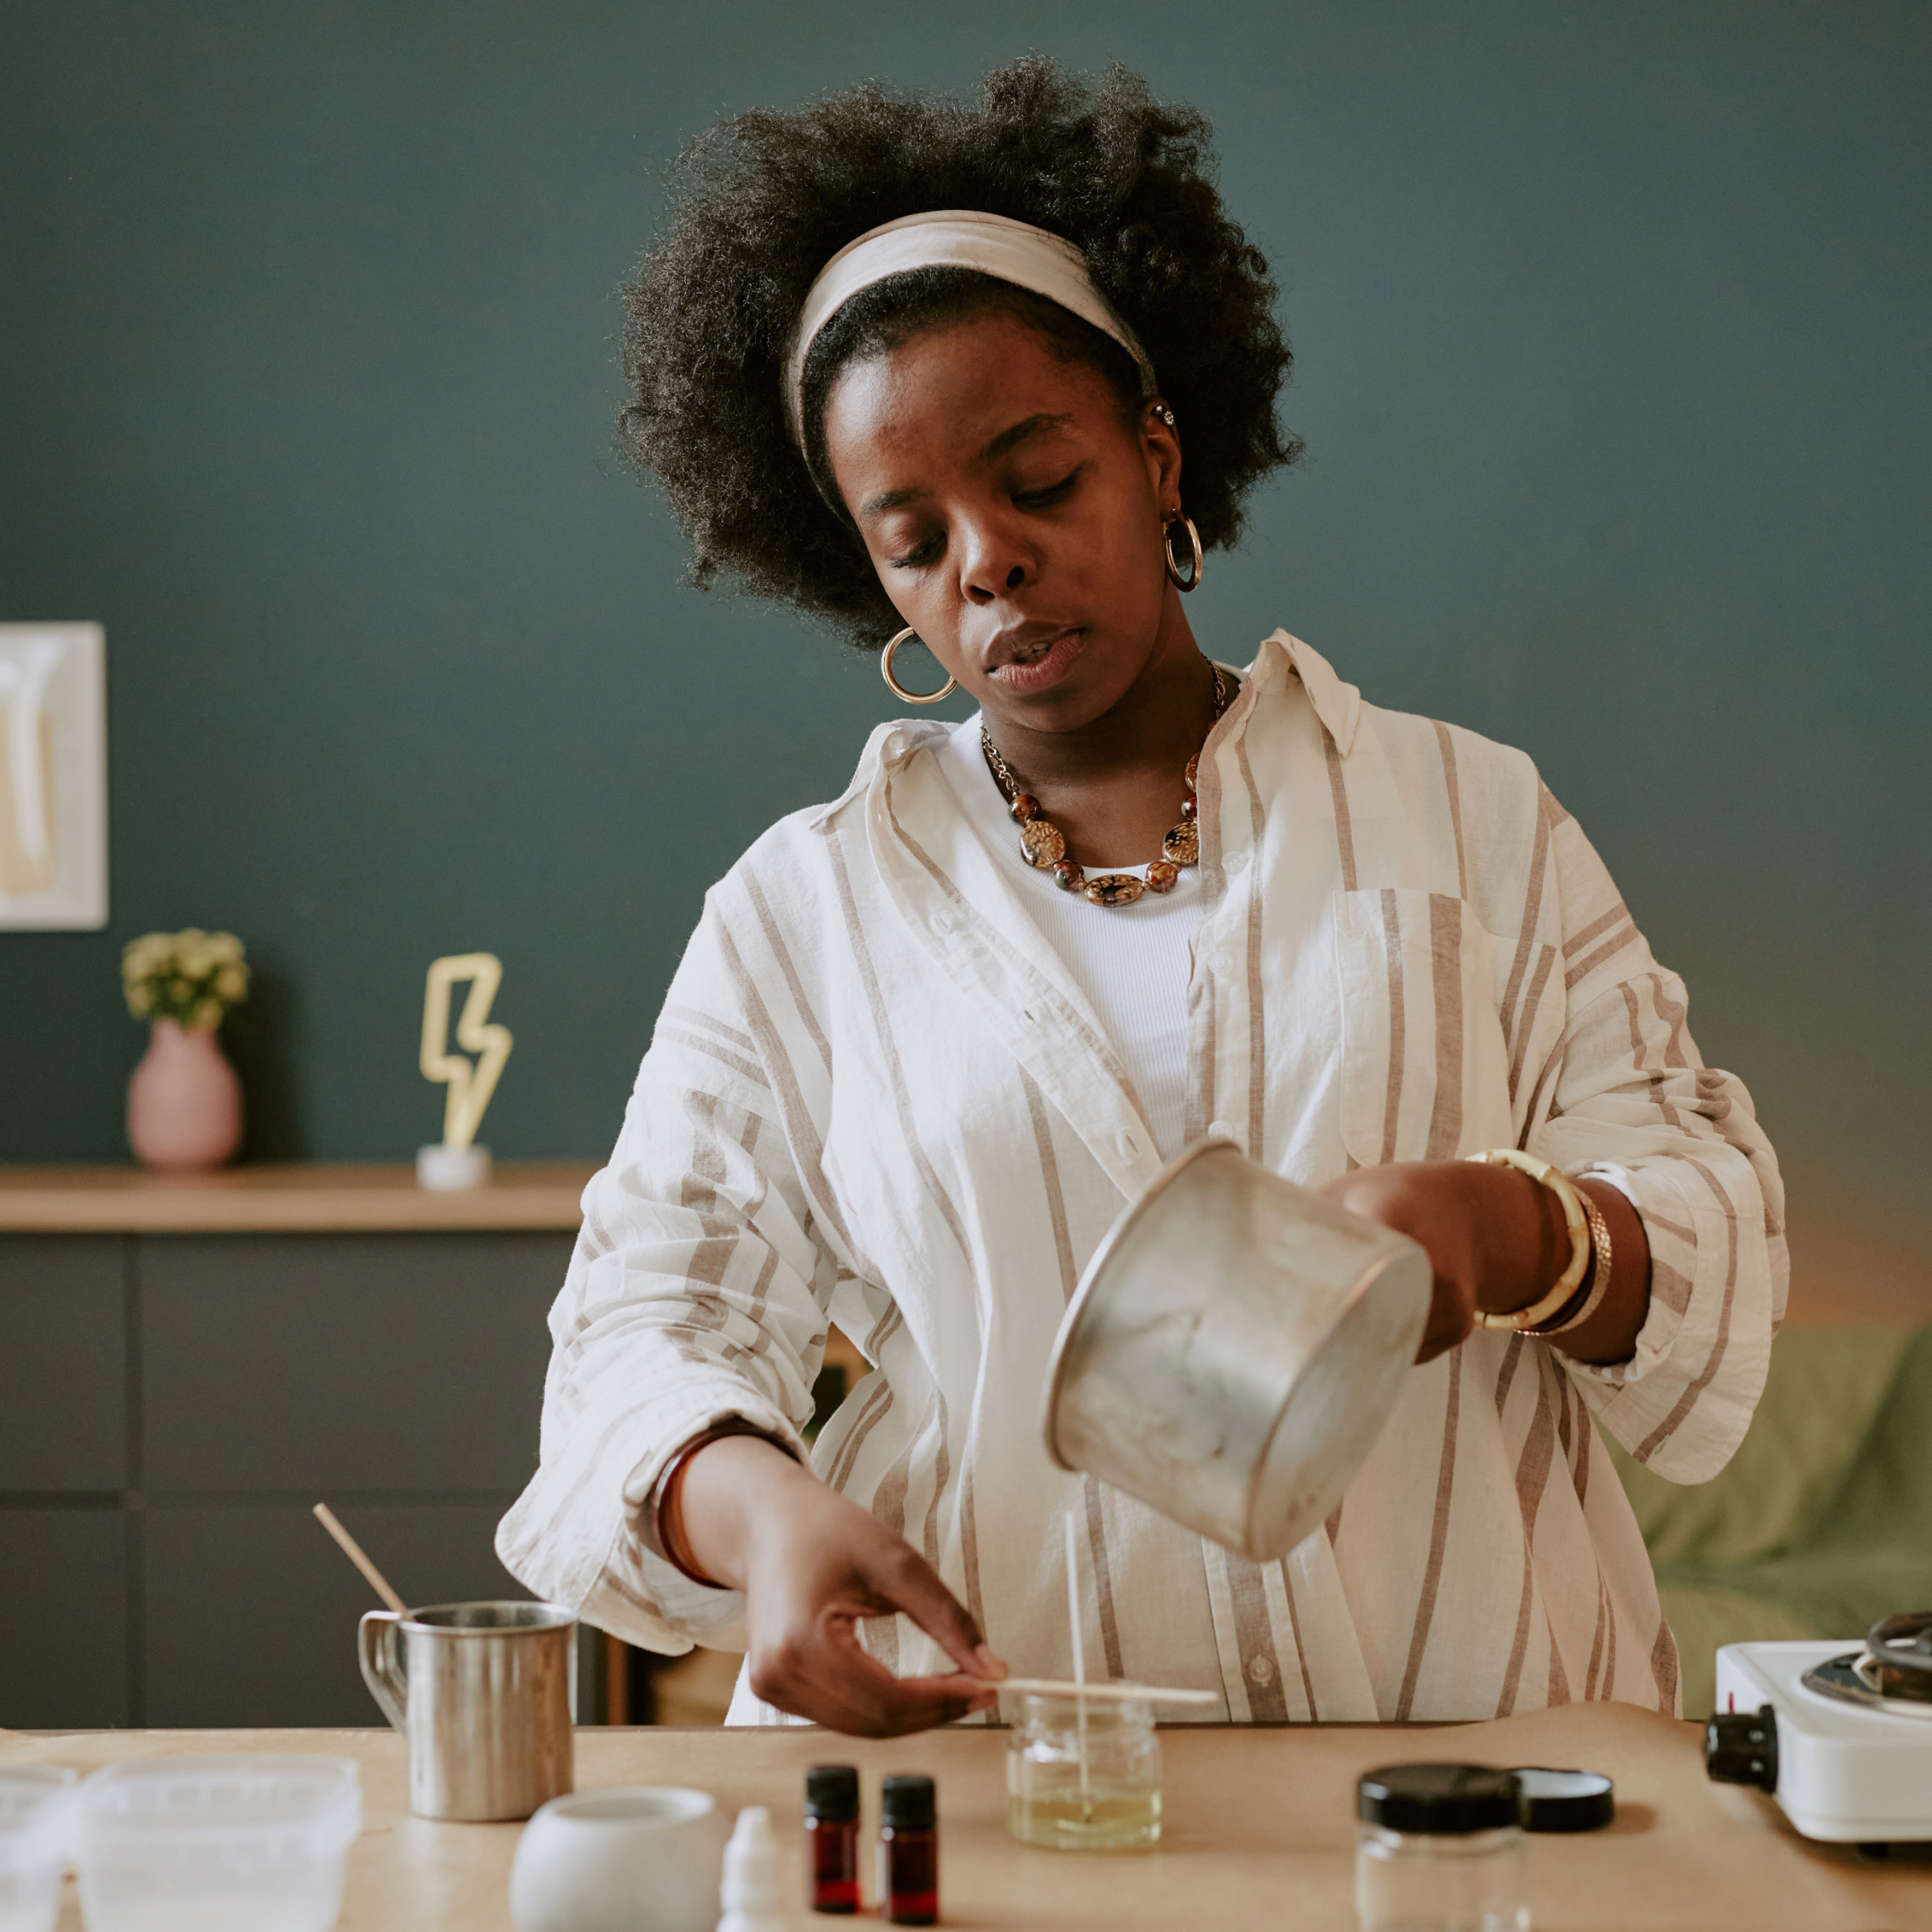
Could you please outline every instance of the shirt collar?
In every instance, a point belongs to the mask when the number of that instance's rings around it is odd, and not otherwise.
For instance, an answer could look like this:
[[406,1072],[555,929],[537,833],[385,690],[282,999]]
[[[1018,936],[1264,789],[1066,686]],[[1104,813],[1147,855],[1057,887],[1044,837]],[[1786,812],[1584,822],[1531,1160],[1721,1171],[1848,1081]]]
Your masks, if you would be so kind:
[[870,733],[851,781],[838,798],[809,811],[806,822],[814,830],[823,829],[840,811],[857,797],[869,791],[881,774],[905,763],[920,746],[939,742],[951,728],[940,720],[896,719],[877,724]]
[[1266,681],[1286,668],[1298,676],[1316,716],[1331,737],[1339,755],[1346,758],[1352,748],[1360,721],[1362,702],[1359,688],[1342,680],[1326,659],[1310,646],[1278,628],[1264,640],[1257,654],[1254,671]]
[[[1359,723],[1362,700],[1359,688],[1342,680],[1319,651],[1279,628],[1261,642],[1249,672],[1265,688],[1291,674],[1298,676],[1315,712],[1342,757],[1349,755]],[[808,822],[815,828],[823,828],[840,809],[873,783],[884,770],[904,762],[917,749],[943,737],[950,728],[937,720],[898,720],[880,724],[872,733],[850,783],[839,797],[811,813]]]

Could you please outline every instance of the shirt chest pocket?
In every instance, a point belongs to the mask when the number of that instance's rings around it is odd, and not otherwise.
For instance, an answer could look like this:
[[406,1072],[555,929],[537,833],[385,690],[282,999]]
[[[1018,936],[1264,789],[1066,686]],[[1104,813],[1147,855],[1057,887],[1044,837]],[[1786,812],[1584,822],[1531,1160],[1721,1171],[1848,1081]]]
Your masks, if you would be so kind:
[[1341,1139],[1352,1159],[1364,1166],[1413,1159],[1439,1159],[1513,1141],[1506,1048],[1499,1017],[1496,947],[1468,901],[1410,888],[1343,892],[1335,896],[1335,927],[1343,1046],[1340,1095]]

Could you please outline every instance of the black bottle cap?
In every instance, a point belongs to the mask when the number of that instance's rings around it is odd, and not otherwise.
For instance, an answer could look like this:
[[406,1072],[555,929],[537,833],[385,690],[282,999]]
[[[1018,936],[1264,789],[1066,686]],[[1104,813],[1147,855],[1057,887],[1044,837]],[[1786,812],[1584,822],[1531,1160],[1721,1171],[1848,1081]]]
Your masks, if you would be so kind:
[[932,1777],[919,1774],[897,1774],[884,1778],[881,1786],[881,1823],[903,1830],[918,1831],[934,1829],[936,1821],[935,1787]]
[[805,1811],[806,1816],[838,1823],[858,1818],[860,1810],[860,1784],[857,1768],[846,1764],[811,1766],[807,1775]]
[[1610,1824],[1615,1817],[1614,1786],[1610,1778],[1591,1771],[1521,1766],[1514,1770],[1521,1790],[1522,1823],[1525,1829],[1532,1832],[1570,1833],[1598,1829]]
[[1450,1764],[1403,1764],[1385,1766],[1362,1775],[1357,1784],[1357,1816],[1393,1831],[1435,1835],[1463,1835],[1519,1823],[1519,1788],[1513,1772],[1482,1765]]
[[1756,1713],[1715,1714],[1706,1722],[1705,1753],[1707,1775],[1714,1781],[1752,1786],[1775,1794],[1778,1780],[1777,1733],[1774,1707],[1767,1703]]

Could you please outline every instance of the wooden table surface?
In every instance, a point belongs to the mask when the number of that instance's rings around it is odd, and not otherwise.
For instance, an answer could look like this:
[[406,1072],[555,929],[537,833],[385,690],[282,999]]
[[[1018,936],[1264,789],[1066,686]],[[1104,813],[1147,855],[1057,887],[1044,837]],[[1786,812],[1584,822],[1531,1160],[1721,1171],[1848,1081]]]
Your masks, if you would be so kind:
[[0,1166],[0,1232],[73,1233],[319,1232],[576,1229],[580,1224],[580,1196],[597,1167],[589,1162],[507,1162],[498,1163],[489,1185],[473,1190],[438,1191],[421,1188],[410,1164],[329,1162],[246,1166],[189,1174],[155,1174],[134,1166]]
[[[878,1777],[893,1769],[929,1771],[939,1784],[942,1922],[961,1928],[1294,1928],[1295,1932],[1352,1932],[1353,1782],[1361,1770],[1388,1761],[1435,1759],[1592,1767],[1616,1779],[1620,1816],[1608,1831],[1529,1840],[1528,1880],[1537,1932],[1901,1932],[1932,1926],[1932,1852],[1901,1850],[1885,1862],[1799,1839],[1767,1798],[1705,1780],[1698,1729],[1624,1706],[1593,1703],[1451,1729],[1184,1728],[1162,1731],[1166,1835],[1150,1854],[1072,1856],[1018,1846],[1004,1831],[1004,1732],[972,1726],[874,1744],[806,1730],[590,1729],[578,1732],[578,1786],[684,1783],[710,1790],[728,1811],[754,1802],[773,1808],[793,1895],[803,1885],[799,1813],[806,1766],[816,1761],[854,1761],[862,1766],[867,1824],[876,1817]],[[115,1760],[207,1750],[304,1751],[353,1756],[362,1766],[367,1823],[350,1857],[341,1932],[508,1932],[507,1876],[520,1827],[431,1823],[407,1814],[403,1748],[387,1731],[0,1734],[0,1764],[44,1761],[88,1770]],[[70,1881],[60,1932],[80,1928]],[[799,1932],[828,1922],[799,1909],[789,1922]]]

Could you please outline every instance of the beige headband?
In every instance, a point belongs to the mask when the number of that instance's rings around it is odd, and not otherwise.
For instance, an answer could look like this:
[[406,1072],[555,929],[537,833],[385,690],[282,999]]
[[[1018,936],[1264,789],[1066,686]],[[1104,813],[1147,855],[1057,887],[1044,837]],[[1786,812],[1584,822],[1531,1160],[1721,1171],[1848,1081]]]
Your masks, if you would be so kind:
[[875,228],[845,246],[824,266],[807,293],[786,357],[784,400],[793,438],[803,448],[802,386],[804,366],[813,340],[841,305],[860,291],[895,274],[930,266],[970,268],[1046,297],[1101,330],[1127,349],[1141,369],[1144,394],[1157,389],[1150,361],[1133,332],[1093,283],[1081,251],[1071,242],[1030,225],[983,212],[948,210],[910,215]]

